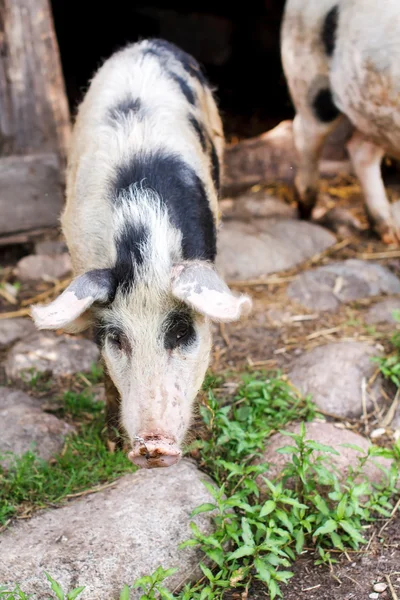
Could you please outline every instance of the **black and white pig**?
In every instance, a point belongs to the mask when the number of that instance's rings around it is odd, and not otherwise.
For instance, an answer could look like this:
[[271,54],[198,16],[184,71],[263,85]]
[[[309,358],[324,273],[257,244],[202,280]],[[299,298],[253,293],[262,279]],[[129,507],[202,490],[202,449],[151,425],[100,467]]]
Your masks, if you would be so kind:
[[61,222],[73,263],[75,278],[65,291],[50,305],[32,307],[32,316],[39,329],[62,329],[78,333],[93,323],[107,370],[106,393],[110,429],[121,424],[132,445],[128,458],[141,467],[167,467],[180,460],[182,443],[190,423],[194,400],[202,384],[209,362],[211,346],[211,321],[233,322],[251,310],[251,299],[232,294],[215,269],[218,199],[224,140],[222,124],[212,92],[195,59],[165,40],[151,39],[131,45],[111,56],[96,73],[79,109],[72,137],[67,174],[67,199]]
[[299,210],[304,217],[309,217],[317,199],[318,161],[325,139],[338,123],[342,115],[346,115],[356,130],[347,145],[354,170],[360,182],[371,222],[384,241],[388,243],[400,242],[399,226],[395,224],[382,179],[380,164],[385,153],[400,159],[400,1],[394,0],[287,0],[285,8],[281,34],[281,50],[283,66],[296,112],[294,123],[294,140],[298,155],[298,164],[295,185],[299,201]]

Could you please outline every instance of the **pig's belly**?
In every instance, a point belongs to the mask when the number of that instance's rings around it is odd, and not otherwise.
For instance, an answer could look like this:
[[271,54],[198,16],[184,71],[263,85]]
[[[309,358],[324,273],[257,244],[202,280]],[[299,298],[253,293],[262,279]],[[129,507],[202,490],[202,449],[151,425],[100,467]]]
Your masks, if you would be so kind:
[[330,79],[334,100],[338,107],[351,121],[356,128],[367,137],[380,146],[389,154],[400,159],[400,72],[397,78],[398,65],[392,69],[390,63],[384,63],[376,57],[361,52],[357,50],[349,60],[350,50],[346,53],[340,52],[333,62]]

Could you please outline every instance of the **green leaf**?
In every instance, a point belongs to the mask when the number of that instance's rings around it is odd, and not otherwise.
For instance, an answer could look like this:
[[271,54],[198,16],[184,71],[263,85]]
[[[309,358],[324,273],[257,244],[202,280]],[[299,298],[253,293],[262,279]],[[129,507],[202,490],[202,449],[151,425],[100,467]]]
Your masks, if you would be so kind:
[[336,521],[332,519],[328,519],[327,521],[314,532],[313,537],[316,537],[320,535],[324,535],[330,533],[337,530],[337,523]]
[[296,454],[299,452],[299,448],[294,446],[288,445],[287,445],[276,450],[277,453],[284,454]]
[[206,550],[205,552],[208,557],[215,562],[218,566],[222,568],[224,563],[225,557],[223,550],[216,549],[212,549],[210,550]]
[[279,500],[279,502],[286,504],[291,505],[297,508],[309,509],[308,508],[308,506],[304,504],[302,504],[296,500],[291,498],[284,497],[280,497]]
[[361,543],[365,543],[365,540],[357,530],[356,528],[352,526],[349,522],[341,520],[339,523],[343,530],[347,532],[353,539],[354,540]]
[[293,577],[294,573],[293,573],[289,571],[278,571],[275,575],[275,579],[278,581],[282,582],[287,583],[289,579]]
[[[70,591],[67,595],[67,600],[74,600],[82,593],[86,586],[80,586],[82,587],[75,588],[75,589]],[[127,600],[129,600],[129,596],[128,595]]]
[[243,517],[241,522],[242,526],[242,538],[245,544],[245,545],[253,547],[255,546],[255,543],[253,535],[251,529],[250,525],[247,519]]
[[343,550],[344,552],[344,547],[342,541],[340,537],[336,532],[332,532],[330,536],[332,540],[333,545],[335,549]]
[[125,585],[121,591],[119,600],[129,600],[130,598],[130,589],[128,585]]
[[245,556],[249,556],[253,555],[255,551],[255,547],[253,546],[248,546],[244,545],[240,547],[237,550],[230,554],[227,560],[232,560],[244,557]]
[[360,447],[357,445],[349,443],[343,443],[339,445],[342,447],[352,449],[362,454],[363,455],[365,454],[365,450]]
[[276,517],[282,522],[291,533],[293,532],[293,525],[288,516],[283,510],[278,509],[275,512]]
[[217,508],[216,505],[209,503],[204,503],[193,510],[190,516],[193,517],[198,514],[212,511]]
[[282,596],[278,585],[272,578],[268,585],[269,589],[270,595],[271,600],[275,600],[274,599],[277,595]]
[[312,449],[318,451],[325,453],[333,454],[335,455],[339,455],[339,452],[333,448],[333,447],[316,442],[312,440],[308,440],[307,442],[307,446]]
[[211,583],[214,581],[214,577],[212,571],[206,566],[202,563],[199,564],[200,568],[205,576]]
[[271,575],[270,568],[262,559],[258,558],[256,558],[254,562],[254,566],[258,574],[259,578],[263,581],[267,583],[269,583],[271,579]]
[[305,530],[302,529],[298,530],[295,536],[296,544],[296,546],[295,546],[297,554],[301,553],[303,549],[305,540],[304,531]]
[[56,595],[58,600],[64,600],[65,596],[63,591],[60,585],[46,572],[45,573],[45,574],[49,582],[50,582],[52,591],[54,591]]
[[344,495],[340,501],[337,507],[336,512],[338,519],[341,520],[345,516],[348,499],[346,495]]
[[262,508],[259,516],[261,518],[268,515],[269,514],[276,508],[276,504],[273,500],[270,500],[266,501]]

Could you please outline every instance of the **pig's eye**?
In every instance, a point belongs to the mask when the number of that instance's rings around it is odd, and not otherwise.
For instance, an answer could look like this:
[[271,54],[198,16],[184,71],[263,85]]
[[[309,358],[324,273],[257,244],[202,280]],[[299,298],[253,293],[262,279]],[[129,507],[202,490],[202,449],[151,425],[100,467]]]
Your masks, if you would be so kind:
[[183,340],[189,333],[189,326],[187,325],[181,325],[175,332],[175,336],[177,341],[183,341]]
[[195,341],[196,337],[195,329],[192,321],[189,315],[177,313],[172,313],[167,320],[164,341],[165,349],[172,350],[180,346],[189,346]]
[[120,350],[122,349],[122,345],[121,336],[117,333],[113,333],[108,335],[108,338],[111,344],[116,348]]

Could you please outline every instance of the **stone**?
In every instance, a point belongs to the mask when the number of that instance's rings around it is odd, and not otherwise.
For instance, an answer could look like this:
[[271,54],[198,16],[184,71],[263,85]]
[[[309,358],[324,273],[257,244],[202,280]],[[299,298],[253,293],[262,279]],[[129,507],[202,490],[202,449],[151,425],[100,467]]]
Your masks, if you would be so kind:
[[248,223],[237,221],[228,221],[223,224],[219,233],[218,243],[217,266],[226,278],[232,280],[243,280],[255,278],[291,268],[334,244],[337,240],[332,234],[321,227],[304,221],[273,219],[258,219]]
[[395,294],[400,293],[400,280],[387,268],[376,263],[353,259],[349,259],[341,262],[335,262],[300,274],[288,285],[287,294],[289,298],[309,309],[321,311],[334,311],[343,303],[383,294]]
[[74,431],[73,427],[51,414],[45,412],[41,409],[38,401],[19,390],[4,387],[0,387],[0,416],[1,426],[0,447],[1,465],[10,466],[13,462],[12,458],[8,453],[12,453],[19,456],[30,450],[35,451],[42,459],[47,460],[61,450],[64,443],[65,435]]
[[[193,520],[204,534],[210,534],[213,530],[209,513],[200,514],[192,519],[190,515],[194,508],[213,499],[203,484],[203,480],[210,481],[190,460],[184,458],[179,464],[165,469],[143,470],[121,477],[113,487],[74,501],[56,510],[47,510],[33,516],[29,521],[18,522],[0,536],[0,581],[9,585],[16,582],[39,598],[48,598],[49,587],[43,572],[45,569],[66,590],[83,585],[87,586],[78,600],[109,600],[118,598],[124,584],[130,584],[139,577],[151,573],[161,565],[165,568],[178,567],[179,571],[165,582],[171,590],[189,580],[197,580],[201,575],[198,565],[205,556],[196,548],[177,549],[180,543],[192,537],[189,523]],[[130,600],[139,600],[141,593],[137,590],[131,592]]]
[[373,588],[375,593],[376,592],[381,593],[385,591],[387,588],[388,587],[386,583],[382,582],[377,582],[379,583],[374,584]]
[[34,331],[35,327],[33,323],[30,319],[22,318],[16,318],[12,319],[8,319],[0,320],[0,347],[7,346],[24,337],[28,335]]
[[[225,153],[225,162],[223,188],[224,195],[237,194],[245,189],[258,184],[266,184],[279,181],[293,184],[296,171],[296,156],[293,141],[292,120],[284,120],[274,128],[256,137],[249,138],[234,144],[228,144]],[[334,136],[332,147],[328,139],[325,145],[322,159],[319,163],[319,173],[324,176],[334,176],[351,173],[351,166],[344,148],[343,142],[348,132],[340,130]],[[342,125],[345,130],[346,125]]]
[[[362,387],[364,379],[368,382],[376,370],[376,365],[370,358],[380,355],[379,351],[372,346],[365,342],[334,342],[314,348],[294,360],[291,365],[288,376],[293,385],[304,395],[310,395],[314,403],[322,410],[327,413],[344,417],[357,417],[362,414],[363,406]],[[379,398],[380,382],[380,377],[377,377],[370,389],[365,390],[366,409],[370,410]]]
[[368,324],[389,323],[392,324],[399,322],[393,317],[393,312],[396,311],[400,312],[400,298],[388,298],[370,307],[366,314],[365,318],[365,322]]
[[297,216],[297,208],[278,198],[265,194],[247,193],[233,199],[229,198],[223,199],[220,203],[220,208],[224,221],[231,219],[246,221],[256,218],[272,218],[295,219]]
[[336,206],[327,210],[325,208],[316,206],[312,213],[314,222],[332,231],[340,237],[343,238],[349,237],[362,230],[362,225],[359,219],[352,214],[349,210],[343,207],[338,207]]
[[35,246],[35,254],[40,255],[59,255],[67,252],[67,247],[65,242],[60,240],[44,240],[36,243]]
[[[357,468],[360,453],[351,448],[341,446],[341,444],[350,444],[360,447],[365,454],[370,446],[369,441],[361,435],[344,428],[338,428],[333,423],[314,421],[305,424],[306,432],[306,439],[313,440],[318,443],[333,447],[340,455],[329,454],[329,460],[343,478],[347,476],[350,467]],[[291,459],[291,455],[277,453],[278,449],[288,445],[293,445],[290,437],[277,433],[270,438],[262,458],[257,459],[257,462],[268,462],[270,467],[266,475],[270,480],[277,477],[287,462]],[[371,461],[367,461],[364,472],[372,483],[380,483],[383,475],[382,470]],[[295,434],[300,433],[300,423],[293,423],[284,429]],[[374,459],[373,460],[386,467],[390,467],[390,461],[386,459]],[[258,484],[262,481],[260,477]],[[320,454],[316,451],[316,456]]]
[[15,271],[16,276],[20,281],[24,282],[40,280],[49,281],[66,277],[72,270],[72,265],[70,257],[68,253],[64,253],[53,256],[45,255],[30,255],[23,258],[18,262]]
[[29,372],[44,372],[56,376],[62,376],[74,374],[80,372],[90,371],[91,367],[99,358],[99,351],[97,347],[92,341],[66,335],[58,335],[53,332],[36,332],[18,343],[11,349],[5,362],[6,375],[13,380],[22,377],[29,379]]

